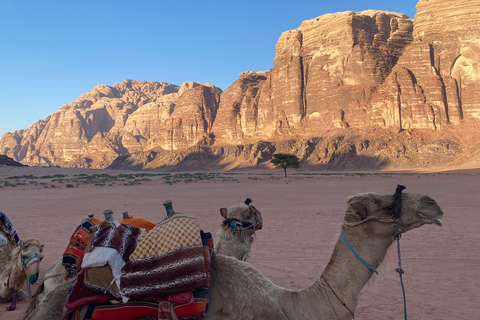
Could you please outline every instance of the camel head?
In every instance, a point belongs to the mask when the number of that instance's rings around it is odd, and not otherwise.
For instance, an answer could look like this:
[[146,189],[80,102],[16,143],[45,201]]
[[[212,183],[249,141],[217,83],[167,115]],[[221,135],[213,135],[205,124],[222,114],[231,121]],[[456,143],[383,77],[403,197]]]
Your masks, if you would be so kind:
[[223,218],[225,219],[222,225],[225,228],[231,228],[235,232],[240,230],[243,231],[249,235],[253,235],[256,230],[260,230],[263,226],[263,222],[261,214],[254,206],[243,203],[239,203],[226,208],[221,208],[220,212]]
[[27,278],[31,285],[37,281],[39,273],[39,264],[43,257],[42,253],[44,245],[35,239],[31,239],[26,241],[20,240],[17,247],[12,251],[11,256],[12,261],[14,261],[17,268],[19,268],[24,271]]
[[344,222],[344,226],[351,227],[362,225],[368,233],[383,234],[385,237],[394,236],[395,232],[393,223],[397,217],[398,232],[403,233],[426,224],[435,224],[442,227],[441,217],[443,213],[436,201],[426,195],[413,193],[401,193],[398,189],[395,195],[386,195],[374,193],[365,193],[352,196],[347,199],[347,208]]

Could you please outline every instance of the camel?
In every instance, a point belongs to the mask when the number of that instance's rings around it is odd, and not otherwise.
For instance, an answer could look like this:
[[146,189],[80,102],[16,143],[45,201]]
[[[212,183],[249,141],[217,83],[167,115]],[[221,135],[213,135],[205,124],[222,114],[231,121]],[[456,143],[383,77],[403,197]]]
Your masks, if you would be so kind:
[[[347,207],[339,237],[330,260],[321,276],[308,288],[298,291],[286,289],[274,284],[264,276],[253,266],[236,258],[219,254],[213,256],[211,268],[210,303],[205,320],[253,320],[338,319],[344,320],[353,319],[359,293],[383,260],[390,245],[403,233],[426,224],[442,225],[440,219],[444,214],[433,198],[420,194],[403,194],[399,191],[394,195],[383,195],[375,193],[358,194],[347,199]],[[63,297],[52,298],[54,294],[44,306],[43,313],[38,317],[28,319],[59,319],[50,317],[54,309],[63,303]],[[56,290],[66,291],[66,284],[61,284]]]
[[42,253],[43,249],[43,245],[36,239],[30,239],[25,241],[20,240],[17,245],[7,256],[6,251],[2,253],[3,257],[0,263],[0,297],[7,299],[12,300],[12,305],[6,309],[9,310],[14,310],[16,305],[17,300],[21,300],[25,298],[26,294],[22,289],[26,283],[34,284],[38,278],[39,270],[39,264],[43,257]]
[[219,240],[215,247],[216,253],[231,256],[243,261],[248,261],[250,256],[251,248],[256,230],[262,229],[262,224],[263,222],[261,214],[254,206],[249,205],[252,200],[248,199],[243,203],[239,203],[226,208],[221,208],[220,210],[221,216],[225,219],[219,232]]

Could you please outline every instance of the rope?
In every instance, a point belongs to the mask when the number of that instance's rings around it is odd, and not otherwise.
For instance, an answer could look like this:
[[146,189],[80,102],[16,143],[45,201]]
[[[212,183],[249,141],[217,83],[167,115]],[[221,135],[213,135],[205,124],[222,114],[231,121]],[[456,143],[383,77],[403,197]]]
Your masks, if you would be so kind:
[[[327,302],[327,304],[330,310],[333,315],[335,320],[339,320],[339,319],[335,311],[328,295],[326,291],[325,287],[321,281],[320,282],[320,286],[321,284],[322,291]],[[334,294],[336,295],[335,292]],[[323,278],[323,275],[322,276]]]
[[8,311],[11,311],[16,309],[16,306],[18,298],[18,291],[13,291],[12,302],[12,304],[8,307],[6,307],[7,312]]
[[340,234],[342,239],[351,251],[362,264],[368,269],[372,272],[376,273],[378,276],[378,274],[377,270],[373,267],[370,267],[356,252],[351,246],[348,242],[343,234],[343,230]]
[[404,270],[402,269],[401,256],[400,246],[401,232],[399,228],[398,227],[398,220],[395,220],[394,224],[395,228],[395,237],[397,242],[398,262],[398,268],[396,268],[396,272],[398,272],[400,280],[402,290],[404,306],[404,319],[407,320],[407,316],[406,299],[405,290],[404,286],[403,279]]
[[394,221],[392,218],[388,217],[380,217],[370,216],[366,218],[365,219],[358,222],[351,222],[343,221],[343,225],[347,226],[352,227],[371,221],[386,223],[393,223]]
[[[353,319],[354,317],[354,315],[352,311],[348,307],[338,296],[333,289],[329,284],[325,277],[324,278],[323,273],[320,278],[321,279],[326,283],[335,296],[344,307],[349,311],[352,316]],[[322,289],[323,289],[323,285],[322,284]],[[319,283],[323,284],[321,282]]]
[[43,280],[45,283],[45,281],[50,279],[53,278],[60,276],[64,276],[66,273],[65,271],[64,273],[54,274],[55,275],[50,275],[44,278]]
[[7,280],[7,283],[4,283],[4,286],[9,290],[12,292],[12,302],[10,306],[5,308],[7,311],[11,311],[16,309],[16,306],[18,298],[18,291],[14,290],[11,288],[10,288],[9,284],[11,273],[10,273]]

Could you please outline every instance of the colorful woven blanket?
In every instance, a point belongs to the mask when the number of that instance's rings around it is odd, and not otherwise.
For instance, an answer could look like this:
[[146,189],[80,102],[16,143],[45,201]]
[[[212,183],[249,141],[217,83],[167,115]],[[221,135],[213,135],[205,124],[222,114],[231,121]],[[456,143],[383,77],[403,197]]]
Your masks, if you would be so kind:
[[[69,308],[68,312],[64,315],[64,319],[75,320],[102,320],[109,319],[122,320],[135,319],[141,317],[151,317],[161,319],[172,319],[172,310],[179,319],[202,319],[206,314],[208,303],[208,286],[198,288],[193,291],[184,292],[161,297],[150,297],[146,296],[142,298],[149,301],[139,301],[131,300],[125,303],[109,303],[110,296],[95,293],[88,289],[84,284],[84,272],[89,269],[84,269],[79,275],[71,293],[68,298],[66,306]],[[210,254],[213,254],[213,242],[211,234],[201,231],[201,239],[203,247],[204,261],[204,266],[208,280],[210,276],[210,263],[211,259]]]
[[67,278],[71,278],[77,275],[81,268],[81,260],[84,254],[86,247],[89,242],[90,230],[91,227],[97,225],[98,219],[89,218],[82,221],[70,238],[69,243],[63,254],[62,264],[65,268],[67,273]]
[[90,241],[90,246],[86,249],[82,265],[85,270],[85,276],[84,283],[92,291],[105,294],[108,293],[116,298],[120,298],[119,291],[121,270],[132,253],[135,249],[137,244],[137,239],[141,232],[139,228],[129,225],[121,225],[117,226],[113,223],[105,221],[99,225],[91,228],[92,233]]
[[[17,245],[19,241],[19,237],[13,225],[8,218],[4,213],[0,211],[0,220],[1,224],[0,226],[0,230],[5,237],[11,242],[13,246]],[[1,231],[2,228],[5,231]]]
[[99,225],[93,228],[92,229],[91,248],[92,250],[95,246],[108,247],[116,249],[125,261],[128,261],[129,257],[136,248],[137,244],[137,238],[141,232],[140,228],[128,225],[122,225],[116,226],[112,223],[104,221]]
[[140,300],[147,297],[167,296],[173,294],[194,290],[208,284],[208,280],[205,269],[203,248],[199,225],[196,218],[182,214],[176,214],[161,222],[144,237],[130,257],[129,261],[122,270],[121,281],[121,294],[126,297]]

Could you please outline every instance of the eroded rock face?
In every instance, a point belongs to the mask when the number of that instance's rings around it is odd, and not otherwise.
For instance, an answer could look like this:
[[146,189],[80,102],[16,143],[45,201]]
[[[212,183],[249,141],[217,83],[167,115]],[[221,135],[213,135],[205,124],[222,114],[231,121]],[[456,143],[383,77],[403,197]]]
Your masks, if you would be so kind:
[[234,144],[251,142],[255,140],[272,140],[321,135],[329,129],[365,126],[368,116],[366,112],[373,91],[385,81],[404,49],[412,41],[413,22],[406,15],[376,11],[366,11],[359,13],[347,12],[325,15],[318,18],[306,21],[297,29],[284,32],[277,43],[274,67],[270,72],[256,73],[251,72],[242,74],[236,82],[223,93],[216,122],[213,129],[217,144]]
[[273,69],[261,72],[245,72],[224,92],[209,84],[184,83],[181,87],[164,83],[127,80],[113,86],[101,85],[27,129],[5,134],[0,143],[0,152],[26,164],[104,167],[115,161],[114,167],[147,168],[171,166],[180,169],[213,167],[223,169],[265,164],[273,152],[295,153],[307,165],[331,169],[423,167],[461,163],[474,157],[480,158],[475,150],[480,150],[474,131],[480,127],[480,6],[473,0],[419,0],[415,21],[402,14],[382,11],[346,12],[325,15],[302,23],[299,28],[284,32],[278,40]]
[[[189,96],[191,91],[200,92],[194,96],[200,96],[205,92],[207,101],[205,109],[209,112],[198,113],[196,119],[199,123],[203,121],[209,124],[198,128],[198,136],[208,136],[217,109],[206,92],[214,91],[218,96],[220,90],[210,85],[204,85],[191,82],[179,86],[166,83],[127,80],[113,86],[99,85],[88,93],[82,95],[75,101],[62,107],[50,116],[32,125],[27,129],[5,134],[0,142],[0,151],[22,163],[33,165],[52,165],[102,168],[108,166],[119,156],[151,148],[159,144],[154,141],[160,127],[170,120],[175,113],[175,109],[178,103],[183,113],[197,114],[198,107],[193,100],[191,105],[184,96]],[[197,135],[183,140],[184,146],[192,146],[198,143]],[[196,100],[202,100],[201,96]]]

